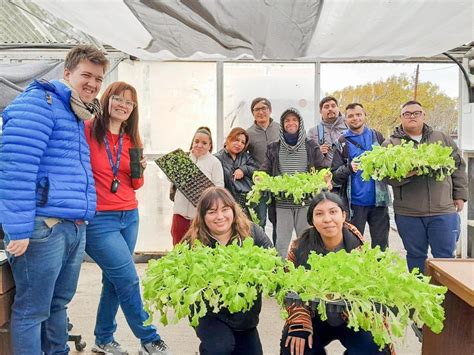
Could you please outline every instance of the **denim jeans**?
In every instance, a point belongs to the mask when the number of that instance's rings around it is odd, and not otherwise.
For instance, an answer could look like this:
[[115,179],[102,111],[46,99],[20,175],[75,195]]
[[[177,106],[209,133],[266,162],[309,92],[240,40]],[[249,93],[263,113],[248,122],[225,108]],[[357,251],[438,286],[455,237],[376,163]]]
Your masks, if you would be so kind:
[[86,253],[95,261],[102,271],[102,289],[94,333],[96,338],[96,344],[105,344],[114,340],[114,336],[117,326],[115,318],[120,304],[127,322],[134,334],[144,344],[160,339],[155,327],[142,325],[148,318],[148,314],[144,311],[140,291],[139,280],[132,257],[138,234],[139,218],[138,210],[98,212],[94,218],[87,227],[86,242]]
[[[75,294],[81,265],[83,259],[85,242],[85,225],[77,225],[73,222],[64,220],[50,228],[44,222],[47,217],[36,217],[34,229],[26,253],[19,257],[8,255],[16,287],[16,292],[12,308],[11,323],[11,329],[14,355],[40,355],[42,350],[46,355],[55,354],[69,354],[69,348],[67,342],[68,336],[66,306]],[[5,234],[5,243],[9,244],[9,236]]]
[[420,272],[424,272],[429,246],[433,257],[438,258],[453,258],[459,234],[460,226],[460,220],[457,213],[441,215],[434,216],[418,217],[406,216],[395,214],[395,219],[398,231],[407,252],[406,257],[409,271],[416,267],[419,268]]

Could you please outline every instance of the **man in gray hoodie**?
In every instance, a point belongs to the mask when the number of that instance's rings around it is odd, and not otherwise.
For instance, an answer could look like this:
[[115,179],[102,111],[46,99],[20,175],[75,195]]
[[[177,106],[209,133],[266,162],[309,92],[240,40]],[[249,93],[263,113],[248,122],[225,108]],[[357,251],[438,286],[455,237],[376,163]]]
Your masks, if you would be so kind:
[[339,138],[347,128],[344,117],[340,112],[337,99],[331,96],[327,96],[322,99],[319,104],[320,112],[322,121],[314,127],[310,128],[307,135],[309,139],[316,140],[320,147],[321,153],[327,157],[329,161],[332,161],[335,149]]
[[[271,102],[267,99],[262,97],[256,97],[251,104],[251,111],[254,118],[254,124],[246,130],[249,136],[249,142],[248,151],[257,163],[258,168],[261,168],[265,160],[268,145],[273,142],[278,140],[280,136],[280,125],[270,117],[272,112]],[[267,215],[267,199],[262,199],[255,209],[260,222],[260,226],[264,228],[266,223]],[[275,231],[275,220],[270,215],[270,220],[274,226],[273,241],[275,243],[276,236]]]

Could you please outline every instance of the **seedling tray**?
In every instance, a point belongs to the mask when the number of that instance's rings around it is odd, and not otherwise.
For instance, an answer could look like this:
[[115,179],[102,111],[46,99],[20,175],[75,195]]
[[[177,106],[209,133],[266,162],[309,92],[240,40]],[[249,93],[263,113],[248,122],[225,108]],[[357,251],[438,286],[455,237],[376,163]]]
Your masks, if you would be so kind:
[[198,201],[204,190],[214,185],[190,158],[188,154],[181,149],[177,149],[156,159],[155,162],[181,193],[196,207]]

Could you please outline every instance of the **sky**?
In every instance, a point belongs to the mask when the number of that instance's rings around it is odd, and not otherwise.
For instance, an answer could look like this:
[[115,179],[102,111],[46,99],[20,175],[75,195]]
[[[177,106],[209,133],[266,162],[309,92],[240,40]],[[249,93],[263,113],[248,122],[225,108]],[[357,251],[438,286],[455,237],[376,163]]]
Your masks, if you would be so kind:
[[[321,71],[321,90],[323,94],[344,88],[349,84],[354,86],[386,79],[391,76],[404,73],[408,76],[414,77],[417,63],[403,64],[372,63],[370,64],[322,64]],[[459,91],[459,69],[457,65],[453,63],[446,64],[420,64],[420,69],[419,78],[420,82],[431,82],[437,84],[444,93],[451,97],[458,97]]]

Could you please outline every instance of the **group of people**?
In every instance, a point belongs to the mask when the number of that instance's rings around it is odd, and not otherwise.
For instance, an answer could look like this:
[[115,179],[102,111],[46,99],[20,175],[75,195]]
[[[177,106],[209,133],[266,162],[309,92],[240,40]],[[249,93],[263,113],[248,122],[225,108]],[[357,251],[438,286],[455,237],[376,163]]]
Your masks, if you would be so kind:
[[[95,341],[92,352],[106,354],[128,354],[114,338],[117,311],[120,306],[133,333],[140,341],[139,354],[170,354],[168,347],[153,325],[144,325],[149,316],[143,309],[139,280],[133,260],[133,254],[138,235],[139,217],[135,193],[144,183],[143,175],[132,174],[131,149],[142,147],[139,131],[137,94],[134,87],[124,82],[115,82],[106,88],[99,101],[96,97],[100,90],[109,61],[100,50],[88,45],[79,45],[70,50],[64,62],[64,79],[57,81],[35,81],[4,110],[0,165],[0,220],[4,233],[4,243],[16,286],[16,291],[11,311],[11,338],[15,355],[68,354],[68,321],[66,309],[75,293],[85,251],[102,270],[102,289],[94,328]],[[142,169],[146,168],[146,159],[138,157]]]
[[[294,108],[285,109],[278,122],[271,118],[272,108],[270,100],[258,96],[250,104],[255,123],[247,129],[234,127],[214,156],[212,135],[208,127],[198,127],[192,139],[189,157],[216,186],[204,192],[196,207],[178,190],[169,195],[174,201],[171,232],[173,243],[198,241],[211,247],[252,237],[257,245],[266,248],[275,246],[279,254],[298,265],[306,266],[310,251],[322,254],[342,250],[350,251],[362,245],[365,223],[369,224],[372,246],[388,247],[389,218],[388,207],[390,200],[387,183],[393,187],[395,219],[407,253],[408,269],[423,269],[429,246],[434,257],[453,257],[459,232],[459,212],[467,198],[467,179],[464,162],[456,145],[450,137],[427,126],[422,105],[414,100],[404,103],[400,115],[401,123],[388,139],[367,126],[365,109],[359,102],[348,105],[343,116],[334,97],[325,97],[319,104],[322,122],[305,133],[302,115]],[[92,258],[102,270],[102,290],[96,319],[94,352],[106,354],[128,354],[114,338],[117,311],[120,306],[133,333],[140,341],[140,354],[171,354],[153,325],[145,325],[148,316],[143,308],[138,277],[133,261],[133,253],[138,234],[139,216],[135,191],[144,184],[143,176],[132,174],[131,149],[142,147],[139,131],[137,93],[133,86],[123,82],[112,83],[97,100],[108,63],[105,55],[90,45],[73,47],[66,57],[63,81],[35,81],[4,110],[0,166],[0,222],[5,233],[5,243],[16,286],[11,322],[14,354],[68,354],[66,307],[75,293],[84,251]],[[412,172],[402,181],[363,181],[356,158],[376,145],[399,144],[404,141],[439,142],[452,148],[457,170],[443,181]],[[304,307],[290,306],[281,341],[281,354],[325,354],[324,346],[338,338],[351,354],[375,354],[389,351],[379,351],[370,334],[348,328],[342,316],[335,324],[324,321]],[[208,312],[196,328],[201,354],[263,354],[257,328],[261,304],[259,297],[250,311],[234,314],[222,309],[219,313]],[[294,200],[267,195],[254,208],[260,221],[259,227],[249,220],[246,196],[253,184],[252,174],[259,169],[273,176],[331,168],[333,181],[327,181],[333,192],[324,191],[303,204],[295,204]],[[263,230],[268,217],[273,225],[273,235],[270,239]],[[139,163],[145,169],[147,160],[142,157]],[[291,240],[294,230],[298,239]]]

